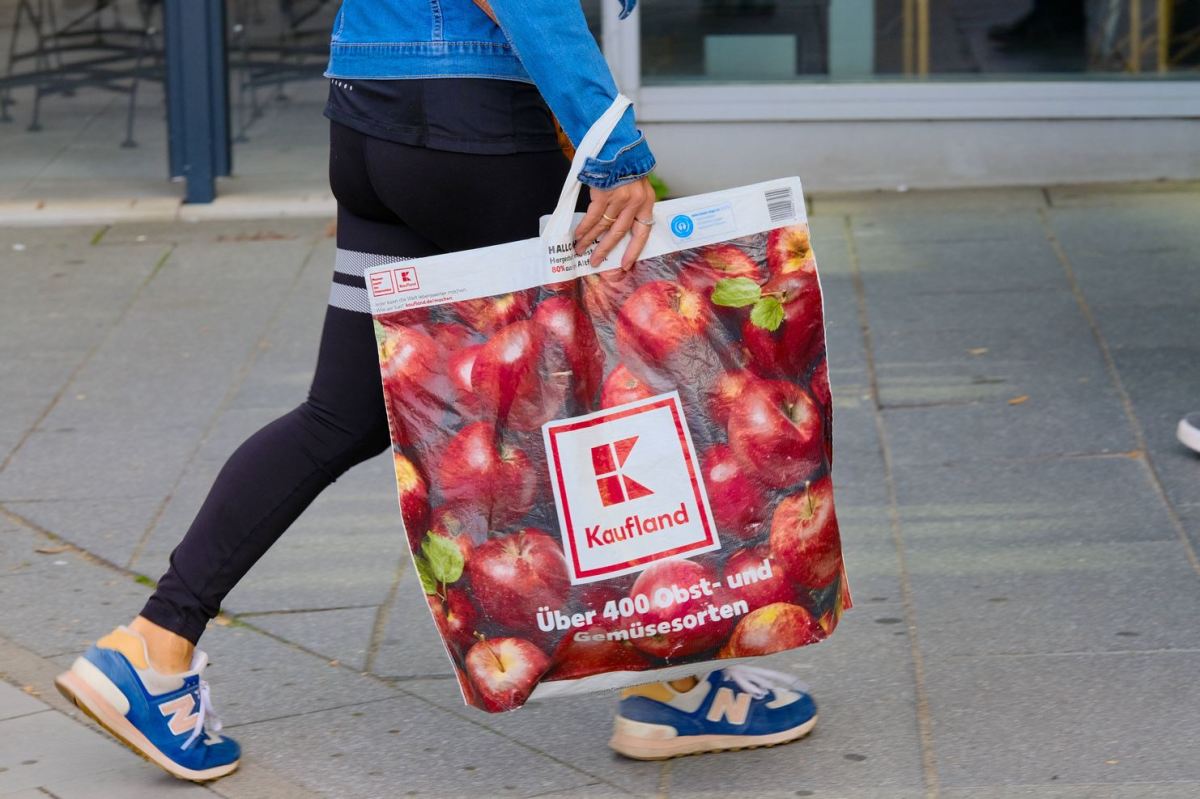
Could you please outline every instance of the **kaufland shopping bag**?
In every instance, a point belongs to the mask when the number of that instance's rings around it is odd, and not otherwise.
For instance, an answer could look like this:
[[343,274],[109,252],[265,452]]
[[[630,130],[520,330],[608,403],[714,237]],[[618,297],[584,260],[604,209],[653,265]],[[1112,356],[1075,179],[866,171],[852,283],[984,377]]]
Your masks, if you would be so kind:
[[669,679],[822,640],[850,605],[830,484],[831,416],[821,299],[799,182],[794,178],[660,203],[643,258],[630,271],[619,270],[621,247],[597,270],[572,255],[571,234],[581,161],[598,151],[629,101],[621,97],[582,142],[558,206],[539,239],[383,265],[366,270],[392,437],[402,521],[427,600],[468,704],[490,711],[510,710],[534,698]]

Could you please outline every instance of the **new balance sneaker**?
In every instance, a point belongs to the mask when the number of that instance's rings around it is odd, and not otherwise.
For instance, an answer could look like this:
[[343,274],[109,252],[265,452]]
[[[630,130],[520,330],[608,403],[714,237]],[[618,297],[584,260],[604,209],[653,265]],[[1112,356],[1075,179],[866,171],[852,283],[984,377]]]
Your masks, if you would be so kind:
[[1194,451],[1200,454],[1200,412],[1188,414],[1180,421],[1177,430],[1177,436],[1180,442]]
[[638,760],[655,760],[705,752],[771,746],[796,740],[808,734],[816,724],[816,706],[803,684],[786,674],[748,666],[733,666],[708,673],[690,691],[678,692],[665,682],[628,688],[622,694],[610,746],[621,754]]
[[55,681],[57,690],[133,750],[178,778],[204,782],[233,772],[239,764],[240,748],[236,742],[218,735],[221,726],[212,709],[208,684],[200,676],[207,663],[207,656],[197,649],[189,671],[178,674],[162,674],[151,668],[144,640],[136,633],[121,626],[95,644]]

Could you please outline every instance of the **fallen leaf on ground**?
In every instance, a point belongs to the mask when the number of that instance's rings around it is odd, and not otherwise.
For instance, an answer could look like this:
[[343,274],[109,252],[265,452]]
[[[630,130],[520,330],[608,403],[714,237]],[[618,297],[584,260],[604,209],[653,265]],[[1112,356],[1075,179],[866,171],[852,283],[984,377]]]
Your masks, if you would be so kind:
[[57,545],[53,546],[39,547],[35,549],[36,553],[49,555],[58,554],[71,550],[71,547],[67,545]]
[[988,348],[984,347],[979,347],[975,348],[968,349],[968,353],[973,356],[980,356],[988,352]]
[[1008,404],[1013,405],[1019,405],[1024,403],[1029,400],[1029,395],[1021,395],[1016,397],[1015,397],[1008,400]]

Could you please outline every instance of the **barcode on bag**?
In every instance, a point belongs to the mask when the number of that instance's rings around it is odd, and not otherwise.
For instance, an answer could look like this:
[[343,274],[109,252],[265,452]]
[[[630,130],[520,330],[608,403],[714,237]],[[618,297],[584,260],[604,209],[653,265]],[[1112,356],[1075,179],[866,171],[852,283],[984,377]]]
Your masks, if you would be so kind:
[[770,222],[783,222],[795,220],[794,196],[792,188],[789,186],[766,191],[764,195],[767,205]]

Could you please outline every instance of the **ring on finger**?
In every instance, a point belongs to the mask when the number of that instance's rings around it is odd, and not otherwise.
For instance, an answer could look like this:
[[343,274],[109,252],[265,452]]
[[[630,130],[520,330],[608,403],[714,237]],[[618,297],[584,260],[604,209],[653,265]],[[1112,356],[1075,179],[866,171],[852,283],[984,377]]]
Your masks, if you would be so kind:
[[610,217],[605,213],[602,213],[602,218],[610,224],[616,223],[617,219]]
[[634,221],[647,227],[651,227],[655,224],[655,220],[652,218],[645,220],[635,217]]

